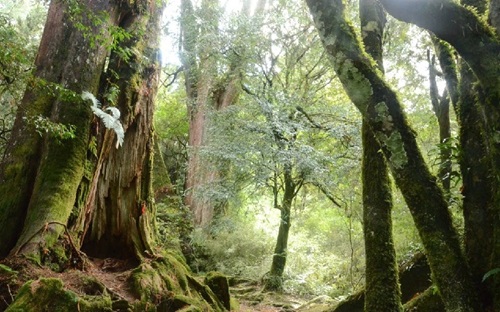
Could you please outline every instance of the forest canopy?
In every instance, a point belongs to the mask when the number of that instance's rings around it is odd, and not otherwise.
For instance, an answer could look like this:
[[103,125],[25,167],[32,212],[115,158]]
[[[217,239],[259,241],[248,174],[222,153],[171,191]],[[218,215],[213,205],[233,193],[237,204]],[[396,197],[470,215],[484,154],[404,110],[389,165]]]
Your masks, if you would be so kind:
[[45,311],[48,306],[63,311],[500,311],[500,137],[499,0],[358,0],[264,0],[242,1],[196,0],[145,1],[7,0],[0,4],[0,246],[0,311]]

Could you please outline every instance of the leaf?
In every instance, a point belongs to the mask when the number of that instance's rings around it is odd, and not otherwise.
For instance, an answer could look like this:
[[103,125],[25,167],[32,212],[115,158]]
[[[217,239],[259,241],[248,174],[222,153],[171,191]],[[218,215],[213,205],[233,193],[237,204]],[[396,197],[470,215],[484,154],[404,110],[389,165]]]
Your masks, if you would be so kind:
[[500,268],[497,268],[493,269],[487,272],[483,277],[482,282],[483,282],[488,278],[493,275],[500,273]]

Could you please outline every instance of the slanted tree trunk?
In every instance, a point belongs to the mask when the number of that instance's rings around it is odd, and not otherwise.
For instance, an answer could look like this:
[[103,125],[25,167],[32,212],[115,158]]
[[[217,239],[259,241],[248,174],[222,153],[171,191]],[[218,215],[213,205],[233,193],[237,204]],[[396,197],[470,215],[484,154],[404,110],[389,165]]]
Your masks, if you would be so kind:
[[[380,145],[374,136],[366,121],[363,121],[362,129],[363,151],[362,173],[363,189],[363,226],[365,246],[366,261],[365,311],[402,311],[401,294],[398,278],[398,271],[392,233],[392,222],[391,218],[392,204],[391,184],[386,163],[384,157],[380,152]],[[383,72],[382,41],[386,19],[384,9],[375,0],[361,0],[360,5],[360,11],[361,27],[365,48],[378,64],[379,69]]]
[[450,311],[479,311],[479,303],[471,279],[466,260],[461,250],[458,234],[453,226],[444,196],[428,169],[418,148],[413,131],[408,125],[397,96],[380,76],[359,44],[352,28],[346,21],[343,2],[339,0],[330,1],[322,0],[306,0],[326,50],[330,54],[333,66],[351,100],[355,104],[374,133],[390,166],[394,178],[404,197],[412,215],[426,251],[435,282],[438,286],[446,307]]
[[[462,3],[477,8],[475,12],[468,7],[460,5],[453,1],[430,1],[424,0],[405,3],[404,8],[401,1],[387,0],[381,0],[388,11],[397,18],[417,25],[431,31],[439,38],[451,44],[468,65],[476,78],[481,91],[478,95],[480,99],[479,104],[484,126],[484,138],[486,143],[489,174],[493,179],[492,190],[493,201],[491,219],[493,232],[492,253],[490,257],[491,261],[487,269],[500,268],[500,184],[498,180],[500,173],[500,141],[498,137],[500,121],[500,112],[498,105],[500,98],[500,63],[498,57],[500,49],[500,43],[496,35],[483,19],[478,18],[478,12],[484,12],[488,4],[484,1],[470,0]],[[499,294],[498,290],[500,283],[500,274],[491,277],[495,285],[492,291],[494,295]],[[495,309],[500,309],[500,294],[495,300]],[[497,2],[493,1],[491,7],[495,12]]]

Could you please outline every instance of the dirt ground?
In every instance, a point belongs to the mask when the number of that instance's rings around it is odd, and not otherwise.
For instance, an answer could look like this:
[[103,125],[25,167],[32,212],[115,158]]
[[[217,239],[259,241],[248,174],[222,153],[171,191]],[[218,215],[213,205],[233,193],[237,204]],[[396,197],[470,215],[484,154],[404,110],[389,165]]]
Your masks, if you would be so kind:
[[[2,263],[18,272],[16,284],[11,285],[4,293],[0,293],[0,297],[3,301],[4,308],[15,298],[11,295],[16,293],[18,288],[26,281],[36,279],[40,277],[61,279],[65,287],[79,295],[99,295],[105,291],[110,294],[113,300],[124,300],[132,302],[138,299],[130,290],[127,283],[133,269],[137,264],[129,261],[117,259],[100,259],[86,258],[80,269],[67,269],[61,273],[56,272],[49,268],[38,266],[24,259],[16,258],[16,260]],[[313,311],[305,308],[307,299],[285,294],[268,293],[262,292],[262,286],[253,280],[237,284],[231,287],[231,294],[238,302],[238,307],[232,311],[251,312],[272,312]],[[4,310],[0,303],[0,311]],[[314,311],[322,311],[315,308]]]

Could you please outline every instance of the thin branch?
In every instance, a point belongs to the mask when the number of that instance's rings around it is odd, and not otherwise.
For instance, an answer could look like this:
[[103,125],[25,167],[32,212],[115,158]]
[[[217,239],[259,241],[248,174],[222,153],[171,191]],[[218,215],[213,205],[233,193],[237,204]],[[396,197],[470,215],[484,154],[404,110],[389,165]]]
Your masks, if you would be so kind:
[[[166,88],[170,87],[176,80],[178,75],[184,70],[184,66],[179,66],[173,73],[169,73],[168,72],[167,77],[160,85]],[[172,77],[170,81],[171,82],[166,83],[167,81],[170,77]]]

